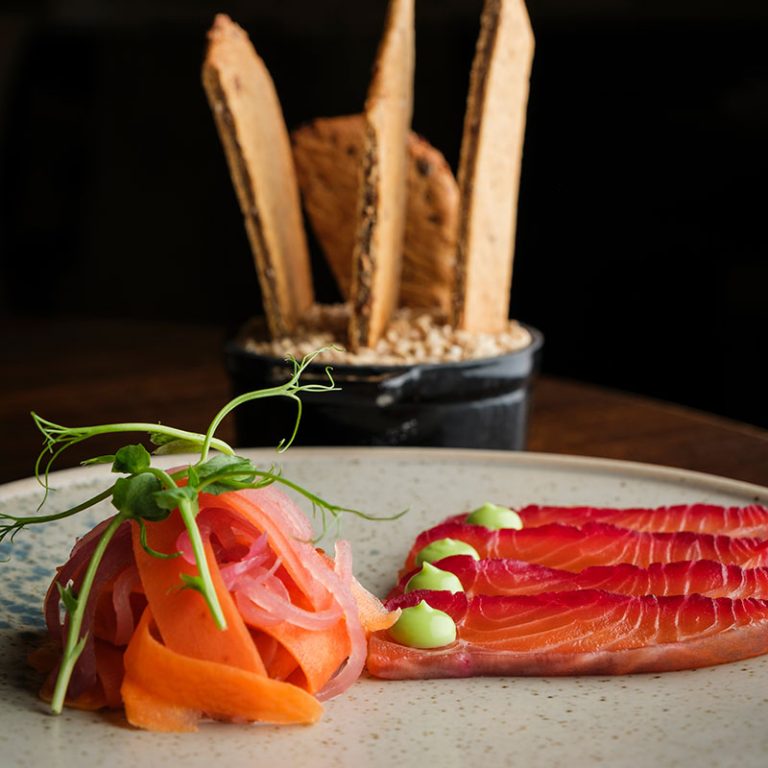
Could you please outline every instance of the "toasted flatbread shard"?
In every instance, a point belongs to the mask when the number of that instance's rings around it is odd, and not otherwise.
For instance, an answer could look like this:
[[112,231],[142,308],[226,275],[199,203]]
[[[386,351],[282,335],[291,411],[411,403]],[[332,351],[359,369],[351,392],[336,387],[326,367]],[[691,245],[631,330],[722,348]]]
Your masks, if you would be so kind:
[[415,53],[414,0],[390,0],[384,33],[377,56],[365,106],[365,123],[362,184],[358,204],[358,226],[354,251],[351,290],[352,313],[350,327],[350,345],[353,350],[373,346],[385,329],[398,300],[405,218],[407,173],[407,138],[411,121],[413,100],[413,76]]
[[458,176],[460,206],[457,257],[457,287],[453,321],[457,327],[474,332],[501,332],[508,320],[520,171],[534,39],[523,0],[486,0],[481,19],[481,27],[471,73]]
[[298,182],[308,219],[344,299],[348,300],[350,296],[352,262],[357,226],[356,216],[361,178],[365,123],[362,114],[329,118],[319,118],[293,131],[291,137]]
[[[362,114],[316,119],[291,133],[298,181],[308,218],[344,299],[349,299],[356,230],[356,211],[360,183],[361,159],[364,149],[365,120]],[[411,131],[408,138],[407,203],[399,305],[434,310],[445,316],[451,311],[454,276],[458,206],[458,186],[449,166],[440,152]]]
[[314,299],[310,264],[289,137],[273,82],[265,65],[252,46],[245,31],[223,14],[219,14],[208,34],[208,47],[203,67],[203,82],[223,146],[244,219],[259,278],[269,330],[274,337],[288,335],[296,326],[299,319],[312,305]]
[[407,205],[405,231],[405,241],[399,299],[400,306],[438,310],[446,318],[450,312],[455,282],[455,260],[459,202],[458,186],[451,170],[443,155],[422,138],[411,132],[408,143],[409,159],[407,183]]

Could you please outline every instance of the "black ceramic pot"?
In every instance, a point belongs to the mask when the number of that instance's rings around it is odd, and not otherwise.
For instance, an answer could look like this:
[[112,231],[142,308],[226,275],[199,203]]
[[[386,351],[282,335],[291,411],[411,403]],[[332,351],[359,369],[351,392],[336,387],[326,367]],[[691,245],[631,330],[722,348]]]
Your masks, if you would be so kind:
[[[333,364],[333,376],[341,391],[329,393],[302,393],[303,415],[297,439],[299,445],[427,446],[518,450],[525,448],[531,384],[539,365],[544,336],[536,329],[526,326],[532,337],[531,345],[521,350],[496,357],[449,363],[402,366],[360,366]],[[295,420],[296,404],[286,397],[247,403],[235,411],[238,442],[243,446],[277,445],[280,440],[289,436]],[[235,394],[282,384],[290,377],[290,366],[282,359],[250,352],[237,340],[226,346],[226,362]],[[312,364],[302,376],[302,383],[327,382],[324,364]]]

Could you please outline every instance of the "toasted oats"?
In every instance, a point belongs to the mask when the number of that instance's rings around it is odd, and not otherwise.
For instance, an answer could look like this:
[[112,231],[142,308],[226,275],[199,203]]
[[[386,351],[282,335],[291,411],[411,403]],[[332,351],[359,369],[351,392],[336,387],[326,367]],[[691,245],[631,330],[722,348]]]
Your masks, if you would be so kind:
[[300,358],[321,348],[333,345],[342,349],[325,351],[317,361],[356,365],[410,365],[427,363],[432,364],[493,357],[523,349],[531,343],[530,332],[514,320],[509,321],[507,328],[499,334],[475,333],[455,329],[445,323],[443,318],[426,312],[403,308],[397,311],[384,335],[373,348],[362,347],[356,354],[343,348],[348,314],[347,305],[324,305],[315,307],[301,322],[294,336],[265,341],[256,326],[245,329],[243,339],[246,349],[258,354],[279,357],[290,355]]

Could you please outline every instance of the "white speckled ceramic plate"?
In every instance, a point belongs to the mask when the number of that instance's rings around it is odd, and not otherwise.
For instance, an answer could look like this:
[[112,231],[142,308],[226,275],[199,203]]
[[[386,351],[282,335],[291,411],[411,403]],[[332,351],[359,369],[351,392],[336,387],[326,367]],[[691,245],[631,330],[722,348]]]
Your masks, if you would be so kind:
[[[34,696],[38,681],[25,665],[25,653],[41,631],[40,604],[55,565],[64,560],[73,539],[108,511],[98,508],[65,523],[20,533],[12,548],[2,545],[0,606],[0,759],[2,766],[148,768],[173,765],[194,768],[220,763],[226,766],[424,766],[495,765],[554,766],[765,766],[768,760],[768,656],[720,667],[687,672],[607,678],[515,678],[390,682],[364,678],[340,698],[328,703],[321,723],[310,727],[270,727],[205,723],[198,733],[182,735],[151,734],[131,729],[119,715],[69,711],[55,719]],[[281,459],[285,475],[339,503],[383,514],[409,508],[411,513],[396,523],[373,524],[350,518],[342,533],[353,542],[358,576],[371,590],[384,595],[418,531],[450,514],[486,501],[634,505],[702,501],[739,504],[768,500],[768,489],[696,473],[629,463],[534,454],[408,449],[293,449]],[[107,470],[96,467],[55,474],[50,509],[64,509],[107,486]],[[33,480],[0,487],[0,512],[33,513],[41,494]],[[273,452],[247,450],[246,454],[268,465],[276,458]]]

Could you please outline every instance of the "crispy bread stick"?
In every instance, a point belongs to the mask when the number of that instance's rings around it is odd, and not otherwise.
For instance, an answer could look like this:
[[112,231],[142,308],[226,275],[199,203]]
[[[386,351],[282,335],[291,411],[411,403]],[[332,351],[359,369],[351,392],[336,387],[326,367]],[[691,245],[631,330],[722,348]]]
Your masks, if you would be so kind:
[[279,101],[270,75],[242,29],[225,15],[219,14],[208,34],[208,48],[203,68],[203,82],[223,146],[244,219],[259,278],[268,326],[273,337],[288,335],[314,301],[310,265],[289,138]]
[[[363,153],[365,122],[363,115],[318,118],[291,133],[298,181],[308,218],[344,298],[349,300],[356,227],[355,211],[358,203],[360,160]],[[451,312],[458,213],[458,188],[451,169],[440,152],[411,131],[408,138],[407,203],[399,304],[407,307],[436,310],[446,317]]]
[[459,328],[475,332],[500,332],[508,320],[518,194],[527,102],[534,41],[528,17],[523,0],[486,0],[481,19],[481,28],[471,72],[458,175],[460,206],[457,257],[457,286],[454,311],[454,324]]
[[358,226],[354,251],[351,287],[351,302],[350,345],[353,350],[373,346],[385,329],[398,300],[405,218],[407,173],[407,138],[411,121],[413,97],[414,41],[414,0],[390,0],[384,33],[378,52],[365,106],[365,134],[361,191],[358,204]]

